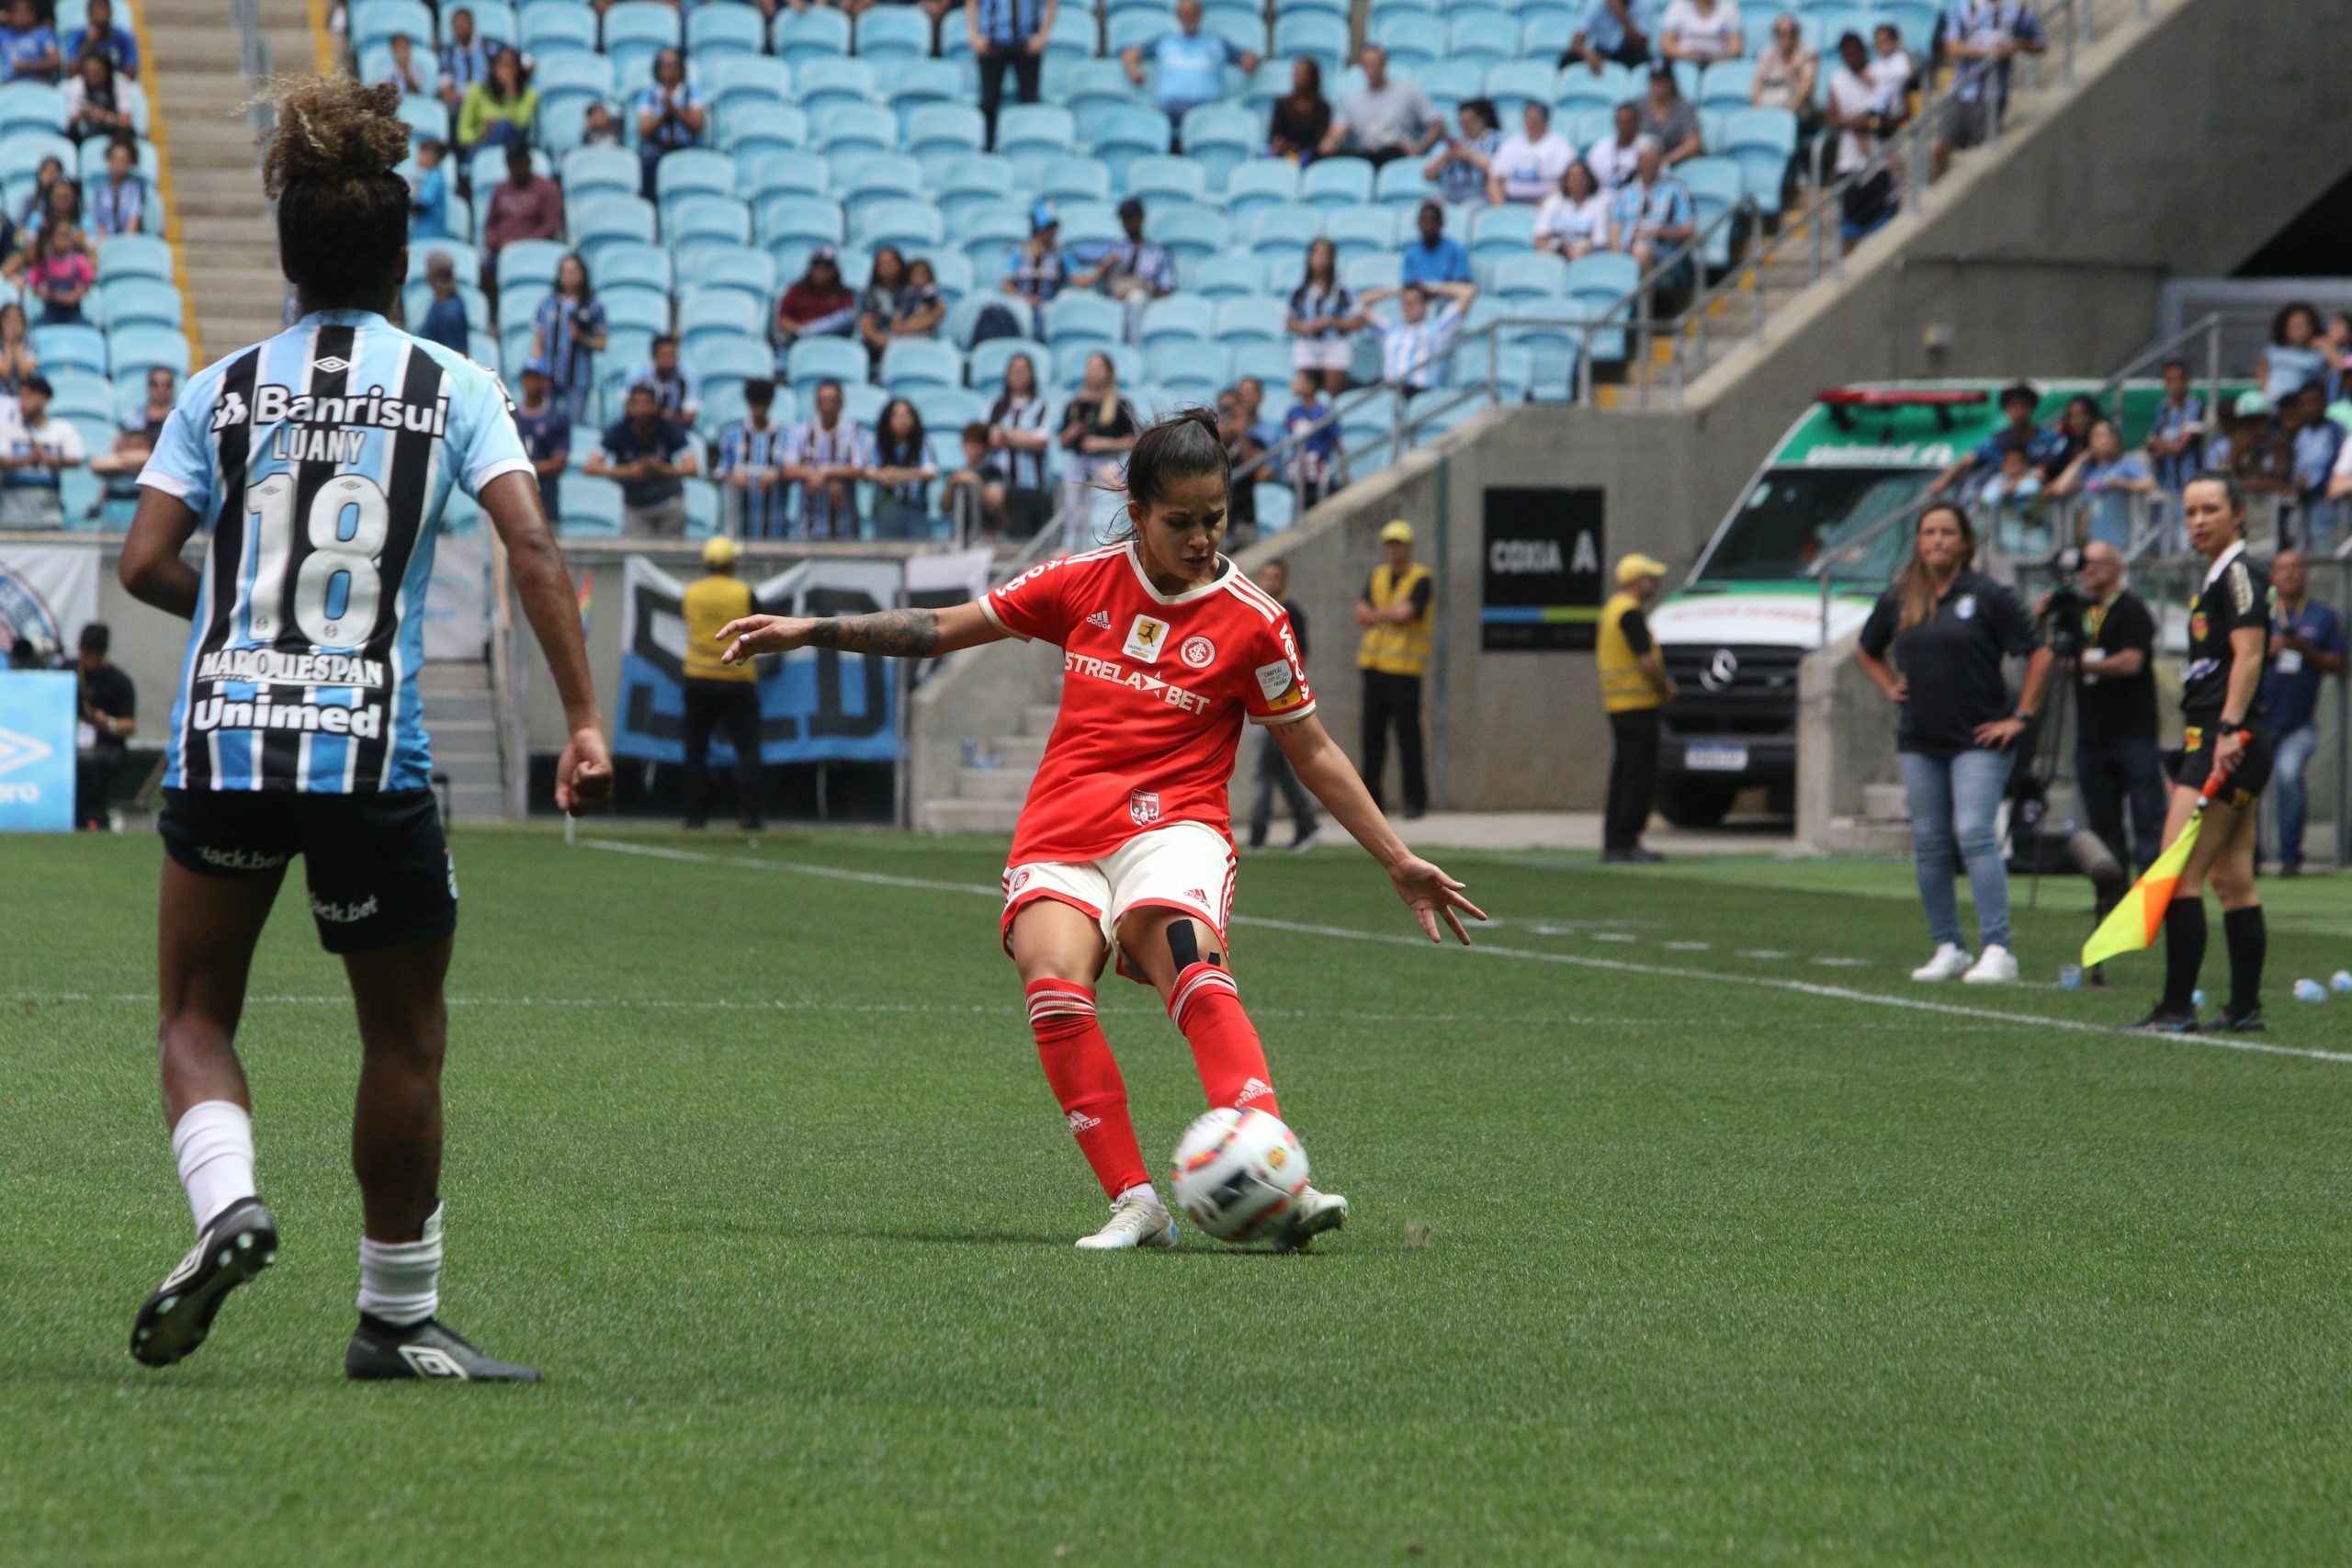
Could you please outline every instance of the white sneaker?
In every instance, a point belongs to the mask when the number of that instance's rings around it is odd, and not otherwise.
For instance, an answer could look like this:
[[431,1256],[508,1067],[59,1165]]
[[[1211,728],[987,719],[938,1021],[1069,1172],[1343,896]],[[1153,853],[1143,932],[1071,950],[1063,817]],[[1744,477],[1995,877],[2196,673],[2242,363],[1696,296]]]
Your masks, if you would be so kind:
[[1973,956],[1956,944],[1946,943],[1939,946],[1935,954],[1928,964],[1912,971],[1911,979],[1921,982],[1939,982],[1960,977],[1969,972]]
[[1309,1186],[1300,1196],[1280,1234],[1276,1235],[1273,1245],[1276,1252],[1303,1252],[1310,1250],[1315,1235],[1344,1226],[1350,1211],[1349,1200],[1343,1195],[1323,1192]]
[[1074,1246],[1083,1250],[1126,1250],[1148,1247],[1172,1247],[1176,1243],[1174,1221],[1155,1189],[1147,1185],[1131,1189],[1113,1203],[1110,1221],[1097,1233],[1079,1238]]
[[1987,947],[1973,967],[1962,976],[1963,983],[1981,984],[2010,983],[2017,980],[2019,973],[2018,964],[2013,954],[2004,946],[1994,944]]

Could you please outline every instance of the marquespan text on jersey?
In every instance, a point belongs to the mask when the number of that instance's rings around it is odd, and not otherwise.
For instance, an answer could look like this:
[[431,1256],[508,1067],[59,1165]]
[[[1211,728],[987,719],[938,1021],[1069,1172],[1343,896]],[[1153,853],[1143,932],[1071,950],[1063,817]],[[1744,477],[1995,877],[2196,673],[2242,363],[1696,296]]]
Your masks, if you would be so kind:
[[293,653],[269,649],[235,649],[212,651],[201,657],[195,675],[198,681],[232,681],[258,683],[380,687],[386,683],[386,667],[384,661],[342,655]]
[[1199,715],[1209,711],[1209,699],[1142,671],[1127,670],[1115,661],[1066,650],[1065,670],[1160,697],[1166,703]]

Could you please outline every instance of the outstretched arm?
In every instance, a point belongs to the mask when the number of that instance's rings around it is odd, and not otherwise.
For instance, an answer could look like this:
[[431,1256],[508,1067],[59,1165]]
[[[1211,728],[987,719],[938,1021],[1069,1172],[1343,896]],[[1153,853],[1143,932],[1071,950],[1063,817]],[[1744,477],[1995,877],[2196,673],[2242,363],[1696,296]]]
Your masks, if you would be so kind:
[[1464,886],[1430,863],[1415,856],[1392,828],[1348,758],[1332,740],[1317,717],[1311,716],[1272,728],[1274,737],[1300,779],[1333,816],[1383,866],[1431,942],[1441,942],[1440,919],[1465,946],[1470,942],[1457,910],[1483,922],[1487,916],[1463,895]]
[[742,663],[763,653],[786,652],[807,647],[896,657],[929,658],[1002,639],[1007,634],[986,616],[975,602],[939,610],[911,607],[846,617],[800,617],[755,615],[729,623],[716,635],[726,646],[720,656],[724,664]]

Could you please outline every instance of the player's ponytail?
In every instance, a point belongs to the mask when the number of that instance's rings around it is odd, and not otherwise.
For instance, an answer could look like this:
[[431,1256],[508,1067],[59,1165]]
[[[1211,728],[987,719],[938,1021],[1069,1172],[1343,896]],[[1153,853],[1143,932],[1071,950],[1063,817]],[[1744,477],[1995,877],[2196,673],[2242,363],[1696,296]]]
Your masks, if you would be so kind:
[[1172,482],[1215,473],[1230,491],[1230,465],[1214,411],[1191,406],[1156,423],[1142,434],[1130,454],[1126,471],[1127,512],[1122,528],[1114,530],[1114,538],[1134,532],[1134,509],[1157,505],[1164,499]]
[[394,169],[409,153],[409,130],[399,115],[400,95],[389,83],[367,86],[345,75],[300,74],[272,77],[257,96],[275,109],[277,124],[263,149],[264,193],[276,201],[282,272],[300,290],[305,309],[389,310],[401,277],[411,198],[406,183]]

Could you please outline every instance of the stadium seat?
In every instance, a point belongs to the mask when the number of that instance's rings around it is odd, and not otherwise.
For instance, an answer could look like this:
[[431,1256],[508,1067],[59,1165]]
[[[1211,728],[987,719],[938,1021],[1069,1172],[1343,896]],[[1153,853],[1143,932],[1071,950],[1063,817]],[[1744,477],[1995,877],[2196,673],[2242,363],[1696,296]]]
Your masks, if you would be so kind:
[[892,199],[880,200],[860,210],[854,234],[856,243],[872,250],[888,244],[905,252],[924,251],[944,243],[944,236],[938,209],[927,200]]
[[[960,386],[947,386],[927,381],[908,384],[902,391],[895,384],[890,387],[891,395],[904,397],[914,405],[930,435],[944,434],[953,439],[964,423],[985,421],[994,393],[985,395]],[[949,468],[961,467],[960,449]]]
[[388,41],[394,36],[407,35],[422,52],[430,48],[437,37],[433,10],[420,0],[368,0],[368,4],[356,7],[350,18],[351,39],[355,47]]
[[931,19],[919,9],[882,4],[869,8],[857,18],[854,32],[854,51],[860,58],[876,62],[920,58],[931,54],[933,44]]
[[1705,238],[1699,258],[1707,268],[1719,270],[1730,265],[1737,220],[1713,228],[1726,210],[1741,206],[1745,199],[1741,168],[1736,161],[1724,157],[1702,157],[1687,161],[1675,171],[1692,196],[1695,225]]
[[767,315],[764,301],[755,299],[743,291],[729,288],[690,287],[679,298],[676,314],[676,332],[683,345],[698,333],[729,333],[740,336],[760,337],[765,334]]
[[[1589,254],[1570,264],[1566,287],[1568,296],[1585,321],[1623,322],[1630,318],[1633,309],[1632,294],[1639,281],[1639,269],[1631,256],[1613,253]],[[1622,324],[1591,331],[1589,355],[1595,362],[1621,363],[1627,355],[1626,334]]]
[[1319,209],[1302,203],[1260,208],[1250,220],[1250,248],[1275,268],[1277,276],[1286,265],[1302,264],[1305,248],[1324,232],[1324,214]]
[[944,174],[929,182],[951,231],[962,236],[967,218],[980,206],[1011,200],[1013,190],[1010,166],[989,153],[956,161]]
[[1260,210],[1297,202],[1299,196],[1300,175],[1296,165],[1287,161],[1265,160],[1245,164],[1233,170],[1227,186],[1228,215],[1236,225],[1247,226]]
[[1065,60],[1077,61],[1102,54],[1102,41],[1091,6],[1072,6],[1057,9],[1050,30],[1045,58],[1049,62]]
[[1450,118],[1461,103],[1482,93],[1486,70],[1492,62],[1480,59],[1441,60],[1421,73],[1420,79],[1424,90]]
[[[503,0],[469,0],[464,8],[470,12],[478,37],[511,47],[519,40],[518,23],[514,8]],[[438,18],[440,31],[436,41],[445,44],[451,41],[447,12],[459,8],[451,5]]]
[[905,119],[905,143],[907,151],[919,157],[936,152],[979,152],[985,141],[985,122],[977,108],[965,104],[924,103],[910,109]]
[[1359,295],[1371,288],[1394,288],[1402,285],[1401,256],[1393,251],[1371,254],[1362,254],[1350,258],[1343,255],[1341,263],[1341,280],[1351,291]]
[[605,284],[599,290],[598,297],[605,313],[608,328],[656,335],[670,333],[672,323],[672,299],[667,288],[648,288],[628,283]]
[[1449,6],[1445,18],[1446,57],[1456,62],[1476,62],[1483,70],[1510,59],[1517,50],[1518,29],[1508,15],[1499,10],[1481,6]]
[[1075,60],[1057,59],[1046,62],[1044,85],[1045,101],[1061,103],[1078,116],[1100,108],[1145,106],[1146,100],[1126,76],[1123,65],[1116,58]]
[[797,64],[794,71],[797,104],[807,112],[820,145],[823,141],[822,129],[829,110],[837,106],[866,107],[889,116],[895,130],[895,114],[877,99],[876,69],[868,62],[842,57],[820,56]]
[[1286,306],[1279,299],[1262,296],[1225,299],[1218,303],[1216,320],[1216,337],[1229,346],[1254,340],[1288,344]]
[[659,230],[653,205],[638,197],[602,195],[570,204],[569,230],[576,248],[594,269],[599,254],[616,242],[652,243]]
[[1012,105],[1000,111],[996,150],[1012,161],[1017,171],[1033,171],[1049,159],[1069,154],[1075,147],[1075,120],[1069,111],[1053,105]]
[[959,252],[943,247],[922,258],[932,265],[935,283],[944,301],[952,308],[974,292],[977,282],[974,266],[968,256]]
[[626,83],[650,76],[650,58],[662,49],[682,46],[683,33],[679,10],[656,0],[619,0],[605,11],[602,25],[602,51],[614,62],[616,75]]
[[714,4],[698,6],[685,17],[684,41],[688,57],[699,71],[725,56],[762,56],[765,49],[764,22],[756,7],[745,5]]
[[1487,69],[1482,85],[1484,95],[1495,101],[1503,125],[1515,130],[1521,126],[1521,107],[1529,101],[1543,103],[1547,108],[1552,105],[1557,72],[1552,62],[1557,57],[1508,59]]
[[1736,111],[1748,107],[1755,68],[1751,60],[1725,60],[1709,66],[1702,73],[1699,91],[1693,100],[1694,106],[1702,110]]
[[1188,267],[1180,265],[1180,278],[1190,290],[1207,298],[1221,300],[1259,295],[1266,288],[1267,268],[1262,259],[1249,252],[1232,252],[1206,257]]
[[1215,104],[1193,108],[1185,116],[1181,131],[1185,157],[1199,166],[1207,190],[1226,190],[1233,171],[1253,159],[1265,141],[1261,117],[1245,107],[1230,104]]
[[[764,304],[779,291],[774,258],[766,253],[748,244],[700,245],[678,251],[675,271],[683,287],[733,290]],[[506,253],[501,252],[502,264]]]
[[1023,243],[1028,237],[1028,213],[1025,205],[1016,200],[976,206],[958,219],[957,235],[975,267],[984,276],[1001,272],[1007,253]]
[[[185,378],[190,370],[190,350],[187,337],[178,330],[152,326],[132,326],[112,333],[106,341],[108,373],[119,378],[127,375],[140,375],[158,365],[171,369],[176,377]],[[40,331],[36,331],[36,351],[49,355],[39,345]]]
[[1486,260],[1526,253],[1532,249],[1536,209],[1525,204],[1513,204],[1479,209],[1473,218],[1469,243],[1474,260]]
[[673,273],[669,254],[658,245],[638,242],[618,242],[609,244],[593,274],[596,286],[601,288],[622,287],[638,287],[666,294],[673,286]]
[[690,197],[680,200],[663,220],[663,235],[674,251],[698,243],[749,243],[752,233],[749,208],[729,197]]
[[781,8],[775,16],[771,33],[772,51],[797,69],[806,62],[831,56],[845,56],[851,51],[852,24],[843,12],[813,5],[803,11]]
[[1555,109],[1563,115],[1589,107],[1611,112],[1617,104],[1640,96],[1641,87],[1632,73],[1623,66],[1611,62],[1598,74],[1581,63],[1573,63],[1558,72]]
[[1315,59],[1327,77],[1337,74],[1350,51],[1349,28],[1346,20],[1327,12],[1295,9],[1286,6],[1278,7],[1268,56],[1287,62],[1304,56]]
[[908,388],[920,385],[962,386],[965,378],[964,356],[953,344],[923,339],[900,339],[888,344],[881,359],[879,380],[895,395],[904,395]]
[[1039,197],[1057,202],[1108,202],[1113,187],[1108,171],[1101,163],[1088,156],[1049,156],[1034,166],[1030,186]]
[[169,279],[174,273],[171,245],[162,238],[142,234],[110,237],[98,243],[97,273],[102,279],[138,276]]
[[1291,487],[1284,483],[1260,481],[1253,486],[1253,501],[1260,535],[1271,535],[1284,532],[1294,525],[1296,496]]
[[1196,262],[1222,252],[1228,243],[1227,224],[1223,215],[1211,207],[1170,202],[1148,207],[1146,220],[1146,238],[1167,248],[1180,267],[1189,262]]
[[1148,355],[1155,347],[1175,341],[1202,346],[1214,341],[1216,300],[1181,291],[1149,302],[1144,310],[1139,343]]
[[102,377],[108,374],[107,338],[96,328],[83,324],[35,325],[29,330],[28,342],[45,369],[53,374],[60,368],[79,368]]
[[609,479],[576,472],[563,474],[558,491],[562,534],[571,537],[620,538],[622,497],[618,484]]
[[1505,301],[1565,296],[1567,264],[1557,255],[1545,253],[1521,253],[1499,256],[1492,261],[1487,289]]
[[1287,385],[1292,375],[1292,348],[1286,337],[1280,341],[1260,338],[1238,342],[1230,344],[1230,360],[1233,378],[1254,378],[1269,388],[1280,388]]
[[966,359],[966,374],[968,386],[992,396],[1001,389],[1006,362],[1019,354],[1030,357],[1040,387],[1053,384],[1053,353],[1045,344],[1023,338],[997,338],[974,345]]
[[1526,376],[1519,396],[1542,400],[1569,400],[1575,393],[1575,373],[1583,341],[1582,322],[1594,307],[1573,298],[1528,299],[1510,305],[1508,313],[1515,324],[1502,329],[1506,351],[1515,349],[1527,355]]
[[760,244],[770,249],[790,240],[839,245],[845,239],[845,225],[841,205],[824,197],[786,192],[762,199],[754,209],[754,231]]
[[[1928,58],[1936,33],[1947,8],[1932,0],[1879,0],[1877,9],[1897,27],[1906,51],[1917,63],[1924,63]],[[1751,41],[1751,50],[1762,47]],[[1769,39],[1769,27],[1764,36]]]
[[1439,197],[1438,188],[1425,176],[1423,161],[1417,159],[1398,159],[1380,167],[1375,177],[1374,196],[1383,206],[1418,210],[1422,202]]
[[878,418],[888,400],[888,394],[881,388],[859,378],[843,384],[843,418],[853,423],[871,427]]
[[707,412],[709,391],[714,381],[737,384],[746,379],[774,378],[775,357],[767,344],[763,328],[758,335],[729,337],[708,333],[682,344],[682,354],[705,381]]
[[1564,53],[1577,28],[1576,13],[1558,9],[1522,12],[1521,16],[1519,47],[1521,57],[1550,64]]
[[831,155],[834,176],[834,188],[847,201],[854,202],[878,197],[923,197],[929,195],[922,163],[902,152],[864,151]]
[[1127,166],[1140,157],[1167,154],[1171,145],[1172,127],[1168,116],[1153,107],[1128,106],[1099,110],[1089,129],[1089,150],[1105,169],[1114,186],[1123,186]]
[[1162,200],[1199,203],[1208,198],[1207,182],[1201,164],[1189,156],[1160,154],[1139,156],[1126,165],[1123,188],[1126,195],[1144,199],[1148,205]]
[[971,96],[968,69],[952,62],[927,58],[891,59],[877,63],[877,93],[903,119],[916,107],[927,103],[963,103]]
[[1726,115],[1723,135],[1713,151],[1736,163],[1741,172],[1743,192],[1759,211],[1770,217],[1781,212],[1789,163],[1796,148],[1797,126],[1793,112],[1780,108],[1739,108]]
[[863,383],[868,376],[868,363],[865,348],[845,337],[819,336],[796,339],[786,355],[786,376],[797,387],[806,389],[826,379]]
[[603,146],[582,146],[563,154],[558,165],[568,205],[575,205],[590,197],[601,195],[636,197],[641,186],[641,170],[638,158],[621,149]]
[[1392,252],[1396,248],[1398,222],[1395,209],[1375,205],[1363,205],[1332,210],[1326,214],[1325,233],[1334,242],[1343,266],[1347,262],[1369,254]]
[[1109,201],[1066,201],[1058,205],[1060,237],[1064,249],[1082,257],[1120,243],[1125,235],[1114,208]]
[[1095,343],[1119,343],[1125,338],[1125,311],[1120,306],[1096,294],[1066,290],[1046,304],[1042,315],[1046,340],[1056,349],[1057,356],[1067,353],[1073,344],[1090,345]]
[[[404,95],[399,102],[398,116],[409,126],[412,151],[428,138],[448,143],[452,137],[448,109],[438,98],[419,95]],[[6,136],[30,123],[9,119],[10,95],[39,91],[54,93],[54,89],[38,88],[22,83],[0,88],[0,136]]]
[[1438,62],[1444,41],[1442,19],[1425,12],[1384,10],[1374,13],[1367,32],[1368,39],[1387,51],[1392,71],[1419,79]]
[[537,0],[523,6],[518,17],[518,39],[522,48],[537,61],[541,70],[553,60],[568,55],[592,59],[597,45],[597,19],[593,11],[563,0]]
[[1301,183],[1301,195],[1306,201],[1327,211],[1371,202],[1373,198],[1374,172],[1372,164],[1363,159],[1349,156],[1317,159],[1306,168]]

